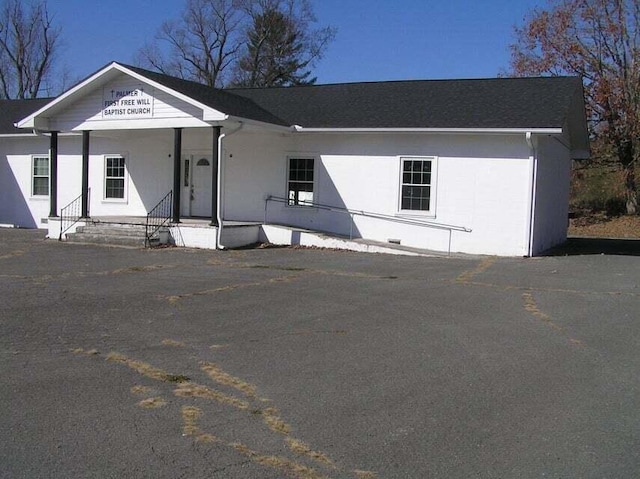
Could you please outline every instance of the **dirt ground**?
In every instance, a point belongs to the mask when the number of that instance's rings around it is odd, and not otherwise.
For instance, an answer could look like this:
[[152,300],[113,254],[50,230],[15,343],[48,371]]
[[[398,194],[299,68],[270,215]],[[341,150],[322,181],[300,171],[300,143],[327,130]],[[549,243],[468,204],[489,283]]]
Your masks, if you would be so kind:
[[595,215],[583,216],[571,219],[568,231],[568,236],[578,236],[608,238],[640,239],[640,216],[631,216],[609,217],[603,214]]

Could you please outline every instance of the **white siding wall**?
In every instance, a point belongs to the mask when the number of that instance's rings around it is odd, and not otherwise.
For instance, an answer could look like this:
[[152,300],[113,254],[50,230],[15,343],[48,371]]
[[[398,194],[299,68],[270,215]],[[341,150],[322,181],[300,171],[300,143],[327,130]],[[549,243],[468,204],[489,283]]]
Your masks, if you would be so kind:
[[286,152],[291,142],[290,138],[275,133],[269,134],[263,134],[247,131],[242,131],[224,140],[224,157],[223,161],[224,175],[224,197],[223,204],[224,218],[242,221],[262,221],[264,216],[264,199],[270,195],[284,196],[286,185]]
[[552,137],[540,137],[537,147],[538,166],[537,171],[537,184],[535,206],[533,244],[533,255],[537,255],[548,249],[565,241],[567,233],[568,221],[568,211],[571,161],[569,149]]
[[[247,128],[224,139],[223,153],[224,189],[223,212],[226,220],[263,221],[264,199],[269,195],[286,197],[287,155],[309,154],[316,158],[314,201],[333,206],[398,216],[400,173],[399,155],[438,157],[435,214],[423,220],[470,228],[472,232],[452,232],[451,251],[503,255],[526,255],[528,246],[529,152],[524,135],[494,136],[427,134],[292,135],[262,132]],[[143,215],[173,187],[173,130],[163,129],[111,132],[92,132],[90,150],[91,216]],[[29,227],[44,227],[40,219],[48,217],[49,200],[31,198],[31,155],[48,153],[49,138],[3,139],[0,145],[0,222]],[[539,162],[534,254],[564,240],[566,229],[569,161],[567,151],[554,139],[541,139],[538,149]],[[353,236],[385,241],[398,238],[403,245],[446,251],[449,245],[449,233],[441,230],[400,224],[370,218],[354,217]],[[276,203],[269,203],[268,222],[289,224],[311,229],[349,235],[351,227],[350,216],[308,208],[289,207]],[[81,193],[81,141],[79,137],[59,137],[59,209]],[[121,154],[126,157],[127,175],[127,201],[105,201],[104,196],[104,155]],[[210,152],[213,147],[211,128],[184,130],[183,150]]]
[[[110,137],[100,136],[93,132],[90,139],[90,156],[89,160],[90,214],[94,216],[108,216],[121,215],[138,216],[145,215],[172,187],[173,162],[171,157],[173,146],[173,132],[169,130],[130,132],[112,132]],[[31,192],[31,159],[33,154],[48,155],[50,141],[48,137],[32,138],[4,138],[0,144],[0,223],[28,227],[47,228],[42,219],[49,217],[49,197],[32,197]],[[58,148],[58,211],[81,194],[82,162],[82,141],[80,136],[60,136]],[[125,200],[105,200],[104,192],[105,155],[124,155],[127,173],[126,179],[127,193]]]
[[[95,216],[115,216],[119,215],[144,216],[166,194],[172,189],[173,161],[170,156],[173,150],[173,132],[169,130],[149,131],[137,131],[113,133],[112,137],[99,137],[93,133],[90,142],[89,183],[91,189],[90,198],[90,215]],[[121,155],[125,156],[126,174],[126,200],[105,200],[104,182],[105,168],[105,155]],[[77,182],[76,191],[79,196],[81,189],[81,155],[76,154],[76,172],[80,172]],[[77,151],[81,153],[81,144],[79,140]],[[61,172],[58,179],[63,180]]]
[[49,138],[33,137],[24,139],[4,138],[0,139],[0,224],[5,224],[28,228],[47,228],[42,220],[49,216],[49,204],[48,197],[36,197],[32,196],[31,176],[32,154],[48,156]]
[[[65,131],[76,130],[98,130],[124,128],[153,128],[155,123],[160,127],[166,126],[163,121],[170,120],[173,126],[207,126],[202,120],[202,110],[177,98],[143,83],[135,79],[122,74],[117,78],[103,86],[99,86],[85,96],[76,101],[72,106],[56,114],[51,118],[49,128],[53,130]],[[103,103],[103,92],[109,92],[113,89],[122,90],[139,88],[140,84],[144,86],[145,92],[153,97],[153,118],[146,118],[110,119],[102,117]]]
[[[398,135],[303,135],[286,138],[274,135],[254,136],[239,134],[227,140],[225,215],[227,219],[260,221],[264,214],[264,197],[270,195],[286,197],[287,154],[309,154],[317,157],[314,200],[323,204],[398,216],[399,179],[399,155],[438,156],[437,201],[435,216],[424,220],[472,228],[472,233],[452,232],[452,251],[504,255],[526,255],[527,212],[529,160],[524,136]],[[354,236],[378,240],[400,239],[403,245],[447,251],[449,236],[446,231],[387,222],[383,220],[355,217]],[[268,215],[269,221],[349,235],[351,219],[346,215],[307,208],[292,208],[271,202]]]

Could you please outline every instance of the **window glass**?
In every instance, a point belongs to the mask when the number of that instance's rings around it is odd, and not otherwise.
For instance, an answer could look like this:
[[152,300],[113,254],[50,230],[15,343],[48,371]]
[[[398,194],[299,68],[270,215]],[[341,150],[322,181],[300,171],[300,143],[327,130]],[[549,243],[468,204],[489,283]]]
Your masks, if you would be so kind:
[[105,193],[105,198],[123,199],[125,196],[125,159],[122,157],[106,157],[106,164]]
[[432,160],[416,159],[402,159],[402,166],[401,203],[401,210],[429,211],[431,207],[432,179],[432,170],[433,164]]
[[49,157],[33,157],[32,180],[32,196],[49,196]]
[[184,163],[184,186],[187,187],[190,185],[189,181],[190,167],[190,160],[185,158]]
[[313,202],[314,178],[314,158],[289,158],[288,185],[288,205],[311,205]]

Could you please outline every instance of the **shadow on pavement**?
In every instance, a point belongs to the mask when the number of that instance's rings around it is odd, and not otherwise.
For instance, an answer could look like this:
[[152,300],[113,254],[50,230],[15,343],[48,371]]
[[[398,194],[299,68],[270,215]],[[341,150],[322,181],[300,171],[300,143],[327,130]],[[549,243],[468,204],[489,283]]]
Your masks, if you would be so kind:
[[566,256],[589,255],[612,255],[635,256],[640,256],[640,239],[616,239],[602,238],[580,237],[569,237],[565,243],[550,250],[543,254],[543,256]]

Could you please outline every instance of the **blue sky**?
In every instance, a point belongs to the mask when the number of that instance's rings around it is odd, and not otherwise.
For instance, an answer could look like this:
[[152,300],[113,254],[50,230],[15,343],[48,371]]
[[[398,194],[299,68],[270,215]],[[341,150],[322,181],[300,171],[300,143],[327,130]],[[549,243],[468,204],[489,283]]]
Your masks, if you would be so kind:
[[[495,77],[509,62],[508,46],[512,40],[513,26],[521,23],[527,12],[535,7],[545,5],[543,0],[312,0],[319,23],[338,27],[337,37],[314,72],[320,83],[409,79],[472,78]],[[83,78],[113,59],[130,64],[136,51],[147,39],[152,38],[162,21],[179,15],[183,2],[179,0],[48,0],[49,8],[63,29],[64,43],[60,56],[61,63],[67,65],[74,77]]]

